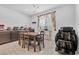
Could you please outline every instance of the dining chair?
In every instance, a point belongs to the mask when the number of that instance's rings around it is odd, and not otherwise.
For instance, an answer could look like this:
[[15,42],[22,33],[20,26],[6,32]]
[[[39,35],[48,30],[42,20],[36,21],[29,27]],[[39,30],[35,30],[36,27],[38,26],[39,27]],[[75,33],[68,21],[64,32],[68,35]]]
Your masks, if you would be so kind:
[[[26,34],[22,34],[25,32],[19,33],[19,38],[18,42],[21,47],[22,45],[22,48],[25,48],[27,42],[28,48],[29,51],[29,47],[32,46],[34,47],[34,53],[36,51],[36,47],[39,46],[39,50],[41,51],[41,42],[43,45],[43,49],[45,47],[44,44],[44,32],[41,31],[39,35],[31,36],[33,35],[28,35],[28,33]],[[33,40],[34,43],[32,43]],[[38,42],[38,44],[35,43]]]
[[22,48],[25,48],[26,44],[28,45],[28,51],[29,49],[29,40],[30,42],[29,37],[27,34],[23,34],[23,32],[21,32],[20,34],[19,32],[19,37],[18,42],[21,47],[22,45]]
[[[41,51],[41,45],[40,44],[41,42],[43,43],[43,47],[44,47],[44,40],[43,40],[44,39],[44,33],[43,32],[40,32],[40,35],[34,35],[34,36],[31,35],[31,36],[29,36],[29,44],[30,46],[34,47],[34,52],[36,52],[36,48],[37,48],[37,46],[39,46],[39,50]],[[35,43],[37,42],[38,44]],[[35,47],[34,46],[35,46]]]
[[43,49],[45,47],[44,42],[44,31],[40,31],[40,33],[41,34],[37,35],[36,40],[38,41],[39,49],[40,51],[41,49],[41,42],[43,45]]

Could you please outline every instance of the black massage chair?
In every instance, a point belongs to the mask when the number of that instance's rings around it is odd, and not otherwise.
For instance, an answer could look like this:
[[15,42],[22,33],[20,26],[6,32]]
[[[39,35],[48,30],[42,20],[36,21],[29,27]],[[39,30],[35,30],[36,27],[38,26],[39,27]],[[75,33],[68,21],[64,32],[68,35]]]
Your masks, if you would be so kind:
[[60,53],[65,54],[74,55],[76,50],[77,50],[77,46],[78,42],[77,40],[77,36],[74,29],[72,28],[74,27],[61,27],[58,31],[58,32],[55,37],[56,48],[56,52],[57,51]]

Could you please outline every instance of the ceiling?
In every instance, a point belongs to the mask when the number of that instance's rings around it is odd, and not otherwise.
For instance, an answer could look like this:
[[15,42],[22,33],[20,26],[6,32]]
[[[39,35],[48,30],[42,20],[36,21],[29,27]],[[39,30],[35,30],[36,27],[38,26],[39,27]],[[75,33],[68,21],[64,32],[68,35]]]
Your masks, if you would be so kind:
[[46,11],[50,9],[53,9],[62,5],[63,4],[0,4],[0,6],[2,6],[9,9],[23,13],[28,15],[32,15],[42,12]]

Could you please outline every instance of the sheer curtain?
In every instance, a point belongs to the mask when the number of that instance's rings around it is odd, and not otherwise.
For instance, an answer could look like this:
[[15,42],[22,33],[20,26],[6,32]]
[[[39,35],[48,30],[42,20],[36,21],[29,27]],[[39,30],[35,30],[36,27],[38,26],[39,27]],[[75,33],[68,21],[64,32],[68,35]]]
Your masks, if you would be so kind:
[[46,25],[46,16],[41,16],[39,19],[39,26],[40,30],[44,30]]
[[[47,14],[39,17],[39,27],[40,31],[43,30],[47,29],[47,30],[49,34],[49,37],[50,35],[51,36],[53,31],[56,31],[56,22],[55,17],[55,13],[49,13],[51,14]],[[51,38],[52,37],[50,37],[50,38]]]

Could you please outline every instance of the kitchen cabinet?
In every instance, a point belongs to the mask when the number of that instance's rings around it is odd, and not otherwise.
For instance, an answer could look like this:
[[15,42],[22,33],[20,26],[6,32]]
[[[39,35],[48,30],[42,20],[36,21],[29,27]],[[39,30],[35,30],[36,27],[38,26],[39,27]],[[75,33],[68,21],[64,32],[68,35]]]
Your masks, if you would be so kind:
[[10,42],[17,41],[18,39],[18,35],[19,31],[0,31],[0,44],[2,44]]

